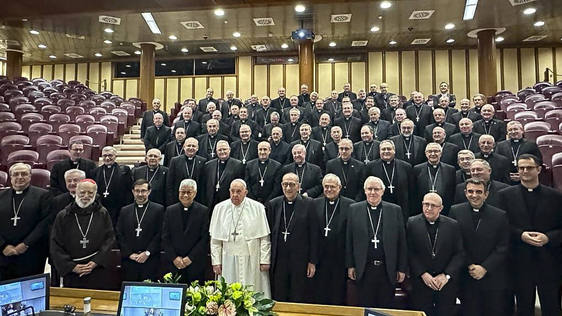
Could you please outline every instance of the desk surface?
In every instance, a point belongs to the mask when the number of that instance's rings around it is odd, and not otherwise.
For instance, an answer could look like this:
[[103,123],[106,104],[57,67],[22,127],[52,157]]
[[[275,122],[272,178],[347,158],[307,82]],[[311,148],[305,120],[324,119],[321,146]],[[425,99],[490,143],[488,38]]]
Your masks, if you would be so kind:
[[[75,305],[80,310],[83,304],[83,298],[88,296],[92,298],[92,311],[98,313],[116,314],[119,302],[119,292],[115,291],[89,290],[65,288],[50,288],[50,305],[51,309],[62,309],[65,304]],[[358,307],[336,306],[277,302],[273,310],[280,316],[334,316],[338,315],[355,316],[364,316],[364,309]],[[397,316],[421,316],[426,315],[422,312],[396,310],[376,309],[387,314]]]

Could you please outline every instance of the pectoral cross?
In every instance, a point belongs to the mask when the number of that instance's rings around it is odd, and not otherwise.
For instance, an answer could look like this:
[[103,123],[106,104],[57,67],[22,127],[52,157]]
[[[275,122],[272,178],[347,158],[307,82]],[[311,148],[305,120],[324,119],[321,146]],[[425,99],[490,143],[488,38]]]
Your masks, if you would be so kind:
[[282,231],[284,242],[288,241],[287,240],[287,236],[291,234],[286,230],[283,232]]
[[215,154],[214,152],[211,152],[211,157],[214,158]]
[[431,193],[437,193],[437,189],[436,191],[434,187],[433,186],[431,190],[428,191]]
[[325,233],[324,236],[327,237],[328,236],[328,232],[331,230],[327,225],[324,229]]
[[416,116],[416,122],[419,122],[419,118],[420,120],[419,116]]
[[264,185],[264,182],[266,182],[262,179],[260,179],[259,182],[261,187],[265,186]]
[[517,161],[514,159],[512,162],[513,165],[516,166],[517,166]]
[[140,227],[140,225],[135,229],[136,233],[136,237],[139,237],[140,235],[140,231],[141,233],[143,229]]
[[246,164],[246,159],[244,159],[246,158],[242,159],[242,163],[245,164]]
[[107,198],[109,194],[108,190],[107,192],[106,190],[103,194],[104,198]]
[[395,188],[391,183],[388,187],[391,194],[393,194],[393,189]]
[[346,134],[346,138],[350,138],[350,134]]
[[378,244],[380,241],[376,236],[370,241],[374,244],[374,248],[377,249],[378,249]]
[[86,248],[88,243],[89,243],[89,240],[84,236],[80,242],[81,245],[82,243],[82,248],[86,249],[84,248]]
[[365,164],[369,163],[369,159],[367,157],[364,161]]
[[412,154],[410,152],[406,152],[407,159],[410,159]]
[[216,191],[218,192],[220,188],[220,184],[221,183],[217,182],[216,187]]
[[14,227],[17,226],[17,221],[22,218],[16,215],[13,215],[15,216],[10,219],[13,221],[13,225]]
[[236,240],[236,236],[241,235],[235,231],[231,234],[233,237],[234,242]]

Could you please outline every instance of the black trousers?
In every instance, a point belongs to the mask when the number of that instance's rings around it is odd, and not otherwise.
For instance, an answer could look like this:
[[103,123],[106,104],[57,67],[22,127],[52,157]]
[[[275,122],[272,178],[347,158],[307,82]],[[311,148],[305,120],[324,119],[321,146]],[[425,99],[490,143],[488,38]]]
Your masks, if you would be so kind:
[[110,271],[108,269],[98,266],[89,274],[81,276],[73,272],[69,273],[63,277],[63,286],[67,288],[97,289],[102,290],[115,290],[114,285],[111,281]]
[[0,267],[0,281],[9,280],[44,273],[46,258],[46,253],[44,256],[40,251],[36,250],[28,249],[28,251],[21,255],[16,256],[4,257],[1,253],[3,263]]
[[121,269],[123,281],[141,281],[148,280],[157,281],[160,277],[158,269],[159,269],[160,259],[159,255],[151,255],[144,264],[139,263],[132,260],[128,258],[123,258],[122,263],[122,269]]
[[413,289],[412,290],[412,301],[414,309],[424,311],[429,316],[448,316],[455,315],[456,309],[456,302],[458,287],[454,279],[450,279],[449,282],[439,291],[435,291],[426,285],[421,278],[421,275],[412,280]]
[[536,295],[536,290],[537,288],[540,302],[542,316],[557,316],[562,315],[560,307],[560,283],[555,279],[548,283],[544,283],[532,280],[522,280],[520,279],[516,281],[515,290],[517,313],[518,316],[534,316]]
[[508,307],[509,301],[509,290],[505,289],[490,290],[483,286],[476,280],[466,280],[462,286],[462,293],[461,306],[462,314],[468,316],[476,315],[489,316],[498,316],[509,315]]
[[365,267],[364,273],[361,279],[355,281],[357,301],[358,305],[364,307],[389,308],[393,308],[394,306],[395,286],[390,281],[387,274],[385,263],[379,265],[375,265],[371,262],[368,261]]
[[324,264],[321,263],[316,266],[316,272],[314,277],[312,280],[314,293],[313,291],[314,298],[313,298],[311,303],[329,305],[345,305],[346,290],[347,270],[344,263],[336,262],[335,258],[329,258],[333,261],[331,263],[328,258],[324,258],[319,262],[324,262]]
[[271,274],[271,278],[272,296],[274,300],[288,302],[309,303],[311,297],[309,289],[312,281],[306,277],[307,271],[307,263],[299,262],[292,262],[287,258],[278,258],[274,269]]

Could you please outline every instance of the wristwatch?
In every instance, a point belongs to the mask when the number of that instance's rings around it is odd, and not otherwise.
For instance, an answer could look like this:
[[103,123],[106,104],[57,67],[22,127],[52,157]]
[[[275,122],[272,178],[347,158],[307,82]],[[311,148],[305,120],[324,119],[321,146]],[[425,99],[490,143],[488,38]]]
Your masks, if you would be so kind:
[[449,279],[450,281],[451,276],[447,274],[445,275],[448,281]]
[[150,254],[150,251],[146,250],[144,253],[147,255],[145,256],[150,256],[151,252]]

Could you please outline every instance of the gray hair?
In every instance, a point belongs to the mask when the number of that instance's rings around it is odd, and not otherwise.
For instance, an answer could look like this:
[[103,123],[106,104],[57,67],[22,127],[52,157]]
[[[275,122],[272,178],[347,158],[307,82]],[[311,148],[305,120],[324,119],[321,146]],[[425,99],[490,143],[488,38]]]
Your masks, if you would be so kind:
[[27,169],[30,174],[31,174],[32,167],[28,164],[23,163],[19,162],[14,164],[9,168],[9,175],[11,176],[13,170],[17,168],[24,167]]
[[86,173],[83,171],[79,169],[68,169],[64,174],[64,179],[66,180],[70,175],[74,174],[78,174],[80,179],[81,180],[86,178]]
[[386,187],[384,183],[380,178],[373,176],[368,176],[364,183],[364,190],[366,187],[368,182],[373,182],[373,181],[381,185],[383,191],[384,191]]
[[341,188],[341,179],[336,175],[332,173],[329,173],[325,175],[322,181],[322,185],[323,185],[328,181],[335,181]]
[[185,179],[181,181],[180,184],[179,188],[181,189],[182,187],[187,186],[192,187],[196,192],[197,190],[197,182],[195,180],[191,179]]
[[243,179],[239,178],[236,178],[238,179],[234,179],[231,183],[231,187],[234,183],[239,183],[245,188],[243,189],[247,189],[247,185],[245,181]]
[[104,148],[103,146],[102,152],[111,151],[113,152],[113,154],[117,155],[117,150],[112,146],[105,146]]

